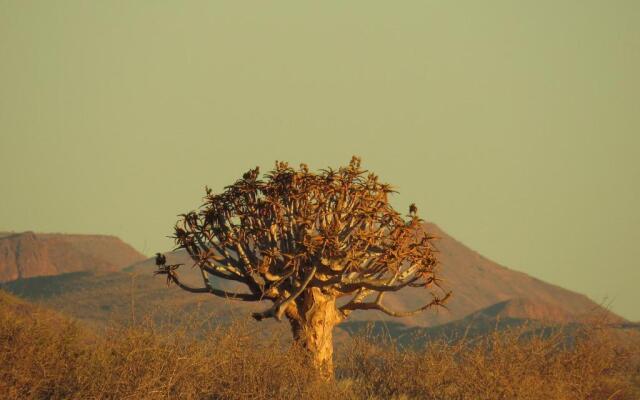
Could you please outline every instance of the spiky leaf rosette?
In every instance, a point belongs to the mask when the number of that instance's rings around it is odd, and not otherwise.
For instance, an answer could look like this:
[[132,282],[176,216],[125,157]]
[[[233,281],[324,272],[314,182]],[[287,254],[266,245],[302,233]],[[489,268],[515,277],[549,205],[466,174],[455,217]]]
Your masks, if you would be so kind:
[[[438,263],[431,236],[424,232],[422,221],[417,215],[417,209],[413,203],[406,219],[389,204],[388,196],[393,190],[388,184],[380,183],[377,176],[362,169],[359,158],[354,156],[348,167],[310,172],[304,163],[297,170],[282,162],[276,162],[276,168],[260,179],[258,168],[249,171],[219,194],[213,194],[208,188],[204,203],[199,210],[182,215],[175,227],[175,240],[178,247],[186,250],[202,272],[204,288],[194,288],[184,284],[178,278],[176,268],[160,268],[159,273],[167,274],[168,279],[186,290],[197,292],[208,292],[218,296],[247,301],[272,300],[275,304],[268,310],[253,315],[257,319],[272,317],[279,319],[286,313],[291,319],[295,317],[298,297],[306,290],[315,287],[334,297],[351,296],[339,309],[344,316],[357,309],[378,310],[393,316],[406,316],[443,303],[449,295],[438,296],[432,292],[424,306],[412,311],[393,311],[382,304],[385,292],[396,291],[408,286],[425,288],[437,283],[436,268]],[[249,288],[249,293],[235,293],[214,288],[208,275],[243,283]]]

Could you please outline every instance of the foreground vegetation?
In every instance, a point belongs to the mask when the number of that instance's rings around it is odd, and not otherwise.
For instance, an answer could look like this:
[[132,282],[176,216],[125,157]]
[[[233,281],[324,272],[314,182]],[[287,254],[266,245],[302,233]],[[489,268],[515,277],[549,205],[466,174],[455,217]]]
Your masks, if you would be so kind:
[[336,356],[336,382],[326,382],[315,377],[303,353],[276,335],[258,340],[246,325],[238,324],[208,329],[206,336],[189,334],[192,330],[203,331],[191,321],[189,329],[167,330],[152,324],[144,324],[134,327],[112,327],[98,333],[55,313],[24,303],[0,292],[0,392],[3,399],[263,399],[294,398],[317,399],[575,399],[640,399],[640,365],[637,347],[620,345],[631,341],[617,337],[605,328],[585,327],[567,337],[562,331],[543,335],[527,333],[522,329],[494,333],[478,339],[448,343],[443,341],[431,342],[424,349],[406,351],[365,338],[358,338],[343,344]]

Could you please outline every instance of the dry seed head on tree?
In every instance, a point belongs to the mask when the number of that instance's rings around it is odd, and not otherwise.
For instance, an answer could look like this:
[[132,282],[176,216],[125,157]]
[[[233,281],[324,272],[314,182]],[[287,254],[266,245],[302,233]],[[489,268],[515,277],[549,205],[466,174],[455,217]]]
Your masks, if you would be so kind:
[[[276,167],[260,180],[258,167],[249,171],[218,195],[207,188],[205,201],[199,210],[183,214],[175,227],[175,240],[178,247],[186,250],[202,273],[204,286],[196,288],[185,284],[178,277],[178,265],[167,265],[164,256],[157,255],[158,274],[166,274],[168,280],[191,292],[208,293],[231,299],[248,301],[271,300],[274,306],[253,316],[259,320],[267,317],[296,319],[298,303],[303,291],[318,287],[323,294],[334,298],[349,297],[338,310],[344,318],[354,310],[377,310],[393,316],[407,316],[441,304],[451,295],[440,290],[440,295],[432,292],[423,306],[409,311],[392,310],[383,304],[384,294],[408,287],[439,287],[436,275],[437,259],[431,236],[423,230],[423,220],[418,217],[416,205],[412,204],[406,218],[392,208],[387,197],[393,191],[390,185],[379,182],[376,175],[362,169],[360,159],[354,156],[349,165],[336,170],[329,168],[313,173],[303,163],[296,170],[284,162],[276,162]],[[248,292],[231,292],[215,288],[209,280],[209,276],[240,282],[247,286]]]

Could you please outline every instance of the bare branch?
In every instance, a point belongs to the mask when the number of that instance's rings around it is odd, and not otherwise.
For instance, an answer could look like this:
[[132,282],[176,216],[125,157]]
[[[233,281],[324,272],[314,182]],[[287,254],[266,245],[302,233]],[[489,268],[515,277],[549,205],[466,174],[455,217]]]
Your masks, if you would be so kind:
[[448,292],[443,298],[434,297],[432,301],[423,306],[411,311],[394,311],[384,306],[381,302],[377,301],[372,303],[361,303],[355,302],[347,304],[339,308],[341,311],[364,310],[377,310],[394,317],[406,317],[411,316],[436,306],[444,306],[444,302],[451,296],[451,292]]
[[210,274],[219,278],[224,279],[231,280],[247,284],[247,280],[245,277],[239,276],[235,274],[229,274],[222,271],[218,269],[216,265],[210,266],[211,264],[209,266],[205,265],[198,266],[203,270]]

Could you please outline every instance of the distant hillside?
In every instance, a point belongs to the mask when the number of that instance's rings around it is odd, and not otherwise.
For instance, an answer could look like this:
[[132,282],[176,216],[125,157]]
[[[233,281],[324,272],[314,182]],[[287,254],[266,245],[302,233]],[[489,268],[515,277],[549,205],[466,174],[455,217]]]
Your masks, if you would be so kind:
[[[441,267],[440,277],[444,279],[443,288],[453,291],[453,295],[447,305],[448,310],[440,310],[436,313],[427,312],[403,321],[407,325],[432,326],[458,320],[472,313],[508,300],[521,299],[510,304],[510,312],[517,312],[521,316],[531,319],[538,319],[544,314],[546,319],[561,322],[571,319],[577,319],[596,312],[600,313],[604,312],[600,306],[586,296],[540,280],[521,272],[515,271],[487,259],[450,236],[434,224],[430,223],[424,225],[426,231],[440,238],[435,243],[440,253]],[[420,289],[409,288],[400,292],[391,294],[387,297],[387,302],[396,308],[409,309],[419,306],[424,299]],[[622,318],[609,313],[609,320],[621,322]],[[371,318],[359,313],[355,319],[366,319]],[[381,315],[381,319],[394,320]]]
[[590,314],[591,318],[577,319],[562,310],[547,304],[541,304],[525,299],[516,299],[498,303],[475,312],[461,319],[435,326],[427,327],[406,325],[397,321],[348,321],[340,325],[342,329],[352,335],[356,334],[385,339],[392,339],[401,346],[418,347],[429,341],[443,339],[452,342],[460,340],[472,340],[486,335],[493,332],[514,329],[528,335],[541,335],[546,336],[562,331],[570,337],[585,326],[597,326],[620,340],[620,343],[633,343],[640,344],[640,324],[626,322],[622,322],[618,319],[610,320],[611,315],[602,309],[600,313]]
[[558,322],[562,323],[567,322],[577,322],[581,317],[573,315],[564,308],[538,300],[538,301],[526,298],[516,298],[497,303],[493,305],[473,313],[466,317],[467,320],[488,319],[500,319],[511,318]]
[[[5,329],[11,324],[15,324],[19,319],[27,319],[36,320],[43,325],[49,324],[53,326],[66,323],[73,319],[41,305],[30,302],[15,296],[0,289],[0,330]],[[0,349],[3,345],[7,346],[15,338],[1,337],[5,340],[0,342]]]
[[121,323],[129,323],[133,315],[142,318],[151,316],[155,319],[169,320],[197,312],[203,315],[215,314],[217,318],[227,319],[231,315],[242,316],[251,311],[256,311],[268,304],[248,304],[232,302],[209,295],[188,293],[174,286],[167,288],[164,278],[153,276],[152,272],[144,273],[89,271],[83,271],[52,276],[28,278],[0,284],[1,288],[24,299],[41,304],[87,322],[100,324],[110,321]]
[[0,233],[0,282],[4,282],[32,277],[56,275],[64,273],[89,270],[96,271],[115,271],[146,258],[130,246],[114,236],[90,235],[48,234],[25,232],[23,233]]

